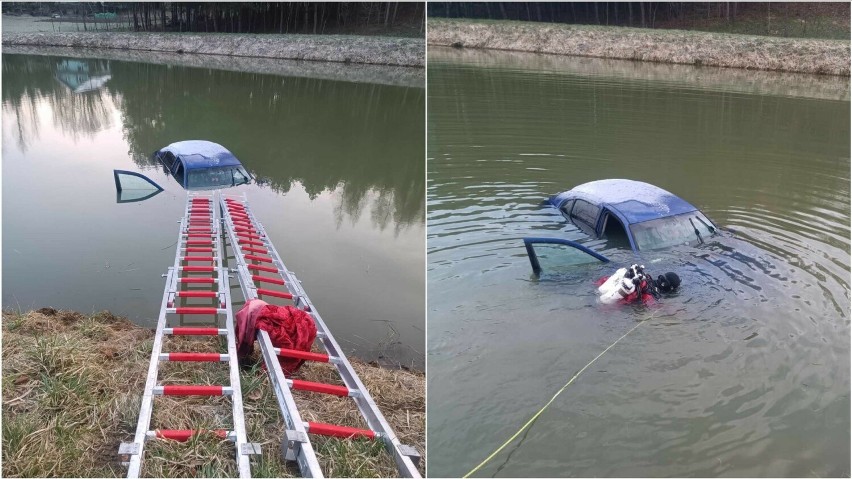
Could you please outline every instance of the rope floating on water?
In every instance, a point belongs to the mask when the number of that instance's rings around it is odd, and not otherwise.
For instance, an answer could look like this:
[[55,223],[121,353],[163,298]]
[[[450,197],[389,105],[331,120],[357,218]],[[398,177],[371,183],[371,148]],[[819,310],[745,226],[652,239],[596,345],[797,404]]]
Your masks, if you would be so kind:
[[513,441],[537,419],[554,401],[562,392],[566,389],[589,367],[619,342],[647,321],[653,318],[653,315],[641,321],[605,349],[582,368],[560,389],[556,392],[548,402],[540,409],[514,434],[498,448],[475,467],[462,477],[467,478],[476,472],[491,460]]

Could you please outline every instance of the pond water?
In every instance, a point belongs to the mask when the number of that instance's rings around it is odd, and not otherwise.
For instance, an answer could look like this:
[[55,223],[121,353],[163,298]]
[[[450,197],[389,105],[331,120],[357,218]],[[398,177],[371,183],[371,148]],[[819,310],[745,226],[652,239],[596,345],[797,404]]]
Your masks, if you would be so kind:
[[[202,139],[217,142],[230,149],[259,181],[225,191],[245,195],[289,268],[295,272],[342,347],[358,356],[422,368],[424,364],[424,125],[425,89],[112,60],[25,55],[3,55],[2,265],[3,307],[24,310],[46,306],[89,312],[107,309],[148,327],[156,323],[166,270],[174,262],[175,244],[186,192],[150,155],[175,140]],[[165,188],[164,192],[142,202],[117,204],[112,169],[140,171]]]
[[[509,53],[430,50],[428,71],[427,200],[429,476],[463,476],[509,438],[579,370],[639,322],[648,319],[582,373],[524,433],[476,474],[480,476],[849,476],[850,470],[850,125],[849,80]],[[541,201],[581,183],[604,178],[626,178],[653,183],[693,203],[726,231],[703,244],[644,253],[640,260],[653,275],[674,270],[683,280],[681,291],[653,307],[604,307],[598,303],[593,281],[635,261],[634,253],[589,238]],[[615,264],[585,264],[533,277],[521,239],[527,235],[574,239],[609,256]]]

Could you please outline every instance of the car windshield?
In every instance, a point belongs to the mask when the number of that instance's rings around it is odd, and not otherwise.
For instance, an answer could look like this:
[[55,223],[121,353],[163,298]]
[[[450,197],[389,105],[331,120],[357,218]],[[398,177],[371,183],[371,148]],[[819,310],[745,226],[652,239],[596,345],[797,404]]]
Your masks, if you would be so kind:
[[241,185],[247,183],[250,178],[247,172],[242,168],[238,166],[225,166],[223,167],[217,167],[188,170],[188,175],[186,188],[203,188],[233,186]]
[[649,250],[669,247],[681,244],[703,241],[716,233],[716,228],[705,216],[698,211],[691,212],[630,225],[637,249],[642,250]]

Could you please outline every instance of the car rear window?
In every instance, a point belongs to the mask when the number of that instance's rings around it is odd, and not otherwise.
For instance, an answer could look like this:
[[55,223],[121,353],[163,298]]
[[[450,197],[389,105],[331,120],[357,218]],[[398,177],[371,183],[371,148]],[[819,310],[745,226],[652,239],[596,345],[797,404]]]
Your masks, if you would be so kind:
[[674,246],[676,245],[703,241],[716,233],[716,229],[710,220],[703,215],[698,210],[691,212],[630,225],[637,249],[642,250],[650,250]]

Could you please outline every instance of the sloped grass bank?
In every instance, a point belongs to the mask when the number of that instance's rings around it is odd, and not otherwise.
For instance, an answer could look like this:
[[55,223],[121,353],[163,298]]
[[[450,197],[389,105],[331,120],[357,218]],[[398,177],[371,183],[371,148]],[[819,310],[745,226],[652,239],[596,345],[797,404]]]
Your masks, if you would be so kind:
[[817,74],[850,76],[850,41],[774,37],[688,31],[504,21],[429,19],[427,43],[431,45],[503,50],[645,61]]
[[169,33],[65,32],[61,33],[45,32],[3,33],[2,38],[3,45],[20,45],[151,51],[285,59],[421,67],[425,66],[425,41],[421,38],[389,37],[349,35],[249,34],[221,34]]
[[[26,313],[3,312],[3,373],[2,473],[3,477],[119,477],[127,474],[117,453],[119,443],[133,439],[154,333],[104,311],[88,317],[75,312],[44,308]],[[380,368],[352,360],[354,367],[403,443],[414,445],[423,456],[421,473],[425,467],[425,376],[421,373]],[[284,430],[274,393],[257,354],[253,366],[240,371],[248,439],[261,444],[263,455],[253,461],[252,474],[257,477],[298,477],[298,470],[280,458],[279,449]],[[233,444],[212,434],[196,436],[187,442],[148,441],[142,473],[147,477],[235,477]],[[392,477],[397,475],[394,463],[380,442],[343,440],[311,436],[319,459],[328,477]],[[151,428],[188,429],[230,429],[230,402],[227,398],[156,397]],[[365,427],[351,399],[320,397],[297,391],[293,393],[305,420]],[[190,384],[228,384],[226,364],[163,363],[159,377],[162,382]],[[221,338],[193,338],[167,337],[163,351],[223,352]],[[330,365],[306,363],[296,376],[313,381],[340,383]]]

